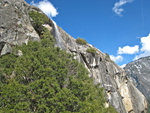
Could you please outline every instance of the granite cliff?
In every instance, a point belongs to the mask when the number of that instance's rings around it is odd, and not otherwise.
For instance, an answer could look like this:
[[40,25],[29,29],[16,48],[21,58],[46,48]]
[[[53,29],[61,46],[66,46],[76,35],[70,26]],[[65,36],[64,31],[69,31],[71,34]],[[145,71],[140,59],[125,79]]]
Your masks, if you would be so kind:
[[149,57],[144,57],[130,63],[126,65],[126,67],[124,68],[126,72],[128,77],[130,77],[130,80],[131,78],[133,84],[144,94],[150,104],[150,88],[149,90],[150,86],[150,57],[148,56]]
[[[53,21],[49,19],[49,22],[42,25],[45,27],[49,29],[55,38],[56,42],[56,46],[59,47],[64,50],[73,55],[75,56],[73,57],[79,61],[79,62],[83,63],[89,72],[89,77],[94,78],[95,85],[96,84],[100,83],[100,87],[104,87],[106,95],[107,100],[106,107],[110,104],[115,107],[118,112],[121,113],[137,113],[146,112],[147,107],[147,103],[145,98],[143,94],[136,88],[126,74],[124,70],[117,65],[112,61],[111,60],[108,55],[103,53],[92,45],[88,44],[83,45],[76,43],[76,39],[75,39],[68,34],[62,29]],[[33,6],[28,5],[24,0],[4,0],[0,1],[0,55],[3,55],[12,52],[12,47],[15,45],[20,45],[24,43],[26,43],[27,44],[29,40],[34,41],[40,41],[40,37],[39,35],[33,26],[33,24],[32,20],[29,15],[30,10],[31,11],[36,11],[40,13],[44,13],[41,10]],[[94,53],[87,52],[87,48],[92,48],[96,50],[96,52]],[[18,54],[20,53],[22,52],[18,52]]]

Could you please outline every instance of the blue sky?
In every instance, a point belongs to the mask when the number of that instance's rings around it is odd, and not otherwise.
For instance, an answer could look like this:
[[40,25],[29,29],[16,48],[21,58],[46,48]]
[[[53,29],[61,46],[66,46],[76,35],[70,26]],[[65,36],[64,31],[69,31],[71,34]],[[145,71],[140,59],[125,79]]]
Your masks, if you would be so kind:
[[68,33],[75,38],[80,37],[85,39],[89,43],[93,45],[104,53],[108,53],[115,62],[120,66],[128,63],[135,59],[146,56],[150,56],[150,34],[149,36],[150,30],[150,0],[36,0],[30,1],[32,0],[26,0],[29,4],[35,5],[42,9],[47,15],[55,20],[58,25],[62,28]]

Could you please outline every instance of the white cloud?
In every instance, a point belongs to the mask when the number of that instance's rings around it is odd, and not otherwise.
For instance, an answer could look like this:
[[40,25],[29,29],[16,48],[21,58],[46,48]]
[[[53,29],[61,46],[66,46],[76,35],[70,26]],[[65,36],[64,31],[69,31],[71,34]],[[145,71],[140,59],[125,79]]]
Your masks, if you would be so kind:
[[140,54],[135,56],[134,60],[141,58],[141,57],[150,56],[150,34],[146,37],[142,37],[141,40],[142,47],[140,53]]
[[122,14],[121,13],[125,10],[121,7],[124,5],[128,3],[130,3],[134,0],[119,0],[119,1],[115,3],[113,8],[112,9],[117,15],[122,16]]
[[110,55],[111,60],[113,60],[115,62],[121,62],[123,59],[123,57],[119,55],[120,56],[116,56]]
[[142,37],[141,40],[142,46],[141,51],[142,51],[146,52],[144,51],[150,52],[150,34],[146,37]]
[[58,14],[57,10],[50,1],[46,0],[42,0],[44,1],[38,1],[40,2],[36,3],[33,1],[32,0],[31,5],[37,6],[39,8],[47,15],[50,17],[56,17]]
[[123,68],[127,65],[125,64],[124,64],[119,67]]
[[118,50],[118,54],[134,54],[139,52],[139,47],[140,46],[136,45],[132,47],[130,46],[124,46],[123,48],[119,47]]

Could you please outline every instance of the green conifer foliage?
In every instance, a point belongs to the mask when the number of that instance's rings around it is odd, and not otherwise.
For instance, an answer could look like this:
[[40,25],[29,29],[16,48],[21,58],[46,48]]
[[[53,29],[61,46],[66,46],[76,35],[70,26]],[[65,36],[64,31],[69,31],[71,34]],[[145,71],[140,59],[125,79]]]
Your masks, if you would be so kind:
[[[108,109],[103,106],[106,101],[104,95],[103,89],[102,89],[97,85],[93,85],[93,80],[88,77],[88,73],[84,66],[75,60],[73,60],[72,56],[61,50],[52,46],[50,42],[50,39],[46,38],[41,40],[41,42],[29,42],[28,45],[23,45],[15,48],[24,52],[22,56],[18,57],[12,54],[7,55],[0,58],[0,62],[1,76],[5,79],[1,80],[0,93],[0,110],[3,112],[22,112],[29,113],[33,112],[40,113],[49,113],[49,112],[53,113],[62,112],[66,113],[76,112],[86,113],[90,112],[97,113],[105,113]],[[10,77],[12,73],[15,73],[16,76]],[[10,62],[3,62],[8,61]]]

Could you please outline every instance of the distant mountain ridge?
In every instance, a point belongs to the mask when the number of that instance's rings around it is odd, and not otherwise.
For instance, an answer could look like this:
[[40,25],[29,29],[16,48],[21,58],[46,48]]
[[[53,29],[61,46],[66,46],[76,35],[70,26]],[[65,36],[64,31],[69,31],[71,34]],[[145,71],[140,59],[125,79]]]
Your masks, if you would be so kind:
[[124,69],[125,69],[126,72],[128,77],[130,77],[130,78],[135,86],[144,94],[150,104],[150,56],[147,57],[144,57],[134,61],[126,65]]

